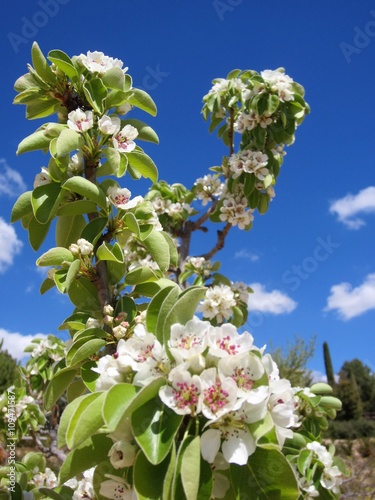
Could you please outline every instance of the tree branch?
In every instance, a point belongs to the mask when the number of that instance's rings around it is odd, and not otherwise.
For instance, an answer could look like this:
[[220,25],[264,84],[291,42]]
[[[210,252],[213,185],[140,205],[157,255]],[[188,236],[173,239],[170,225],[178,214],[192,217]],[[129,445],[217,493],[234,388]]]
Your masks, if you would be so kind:
[[206,253],[201,255],[205,260],[209,260],[210,259],[219,251],[224,247],[225,243],[225,239],[230,230],[232,226],[230,223],[227,223],[223,230],[218,230],[217,233],[217,242],[215,246],[210,251]]

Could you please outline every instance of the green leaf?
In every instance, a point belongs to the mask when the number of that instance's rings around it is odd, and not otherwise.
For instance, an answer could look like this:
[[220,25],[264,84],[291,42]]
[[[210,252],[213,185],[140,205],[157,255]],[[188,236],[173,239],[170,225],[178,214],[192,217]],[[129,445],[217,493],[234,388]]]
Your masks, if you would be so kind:
[[57,100],[50,98],[52,99],[42,99],[36,100],[28,104],[26,108],[26,119],[36,119],[45,117],[55,113],[55,109],[57,105]]
[[175,243],[168,233],[161,231],[160,233],[165,239],[168,245],[169,249],[170,261],[170,265],[176,267],[176,269],[179,265],[179,256],[177,248]]
[[184,325],[191,319],[193,318],[200,300],[202,300],[205,294],[206,288],[204,287],[190,287],[182,293],[177,301],[171,309],[164,323],[164,345],[166,345],[170,335],[170,329],[173,324],[178,323]]
[[81,263],[80,259],[76,259],[71,264],[68,269],[68,271],[66,276],[66,280],[65,287],[66,285],[66,290],[68,290],[72,283],[76,278],[81,269]]
[[45,294],[48,290],[52,289],[55,285],[55,281],[49,278],[46,278],[42,283],[39,290],[41,295]]
[[267,112],[271,115],[276,111],[280,103],[280,100],[278,96],[273,94],[269,94],[268,96],[267,103]]
[[159,323],[162,331],[165,318],[171,308],[177,301],[179,294],[179,288],[176,284],[162,289],[153,297],[148,306],[146,317],[146,325],[147,331],[154,333],[157,337],[159,341],[163,342],[163,336],[158,335],[157,328],[157,324]]
[[83,338],[78,341],[73,343],[68,352],[66,356],[66,362],[68,366],[75,366],[83,361],[87,361],[92,355],[96,355],[100,349],[106,345],[106,341],[101,338]]
[[30,135],[24,138],[19,144],[16,153],[18,155],[31,151],[42,150],[45,152],[48,151],[49,146],[51,139],[51,137],[46,136],[44,130],[38,130]]
[[97,217],[89,222],[83,230],[80,236],[95,245],[98,240],[101,236],[108,223],[108,219],[105,217]]
[[59,269],[54,271],[53,277],[55,284],[60,293],[65,294],[66,292],[66,279],[68,270],[66,269]]
[[60,266],[64,262],[70,262],[70,263],[74,261],[74,257],[72,253],[67,249],[63,247],[56,247],[52,248],[43,254],[37,259],[36,264],[39,266]]
[[134,385],[127,383],[118,383],[110,388],[106,396],[103,407],[103,418],[110,432],[114,431],[124,417],[129,406],[139,390]]
[[136,88],[132,88],[129,93],[128,102],[133,105],[152,115],[152,116],[156,116],[157,112],[157,109],[155,104],[151,97],[145,91]]
[[148,401],[131,413],[131,424],[134,437],[149,461],[153,464],[156,465],[162,462],[168,454],[172,446],[174,439],[183,420],[183,415],[178,415],[173,411],[160,402],[159,397]]
[[61,188],[61,184],[53,182],[36,187],[32,193],[32,203],[34,215],[37,221],[44,224],[53,219],[58,208],[59,204],[65,195],[64,191]]
[[94,201],[97,205],[106,210],[107,206],[105,193],[96,185],[85,178],[78,176],[74,176],[66,181],[62,186],[63,188],[80,195],[85,197],[89,200]]
[[198,435],[188,444],[183,455],[181,463],[181,478],[185,494],[187,500],[193,500],[197,499],[199,487],[201,455],[200,454],[200,437]]
[[57,217],[56,230],[56,244],[62,247],[68,248],[72,243],[76,243],[79,238],[80,238],[82,230],[86,227],[86,223],[85,218],[81,215],[72,215],[70,216],[66,215],[62,216],[62,215]]
[[311,392],[317,395],[331,395],[333,391],[332,387],[329,385],[325,383],[319,382],[320,383],[313,384],[310,389],[311,389]]
[[305,449],[299,453],[297,464],[298,468],[298,469],[301,475],[304,476],[306,472],[306,470],[310,467],[313,453],[311,450]]
[[117,242],[113,245],[109,244],[110,243],[103,242],[99,247],[96,252],[97,258],[103,261],[112,261],[120,263],[124,263],[124,256],[122,250],[120,246]]
[[139,452],[135,461],[133,473],[134,486],[137,493],[137,498],[140,500],[161,500],[166,497],[163,496],[163,491],[164,479],[168,471],[169,459],[167,458],[162,462],[156,465],[151,464],[143,453]]
[[53,50],[48,53],[48,59],[58,67],[67,76],[72,79],[78,79],[78,73],[71,60],[65,52],[58,50]]
[[152,231],[148,237],[143,241],[143,244],[149,252],[154,261],[158,264],[161,272],[164,273],[169,269],[170,262],[170,258],[169,245],[166,239],[160,231]]
[[297,500],[299,497],[299,492],[298,483],[294,472],[284,455],[279,450],[257,448],[254,454],[250,456],[246,466],[240,466],[236,464],[231,464],[230,469],[231,482],[236,499],[243,497],[251,492],[252,498],[259,500],[269,500],[273,499],[292,500]]
[[135,268],[128,272],[125,279],[125,283],[128,285],[136,285],[150,281],[157,281],[158,277],[154,270],[146,266],[140,266]]
[[126,157],[120,154],[118,150],[112,147],[106,147],[105,150],[105,154],[107,161],[102,165],[98,168],[97,174],[101,176],[104,175],[117,175],[117,173],[120,168],[121,161],[123,157],[127,161]]
[[69,453],[66,459],[62,464],[59,475],[59,483],[61,484],[65,482],[69,479],[87,470],[105,460],[108,458],[108,453],[113,444],[112,440],[103,434],[98,434],[89,438],[76,449]]
[[83,89],[86,97],[88,101],[92,107],[98,114],[102,114],[104,109],[103,106],[103,102],[107,95],[107,89],[100,78],[94,78],[89,81],[86,81],[83,85]]
[[140,120],[136,119],[127,119],[121,121],[121,127],[125,126],[126,124],[130,124],[138,130],[138,134],[137,139],[147,141],[152,143],[159,144],[159,139],[155,131],[148,125],[144,122]]
[[71,301],[78,309],[82,311],[86,311],[91,313],[101,311],[101,305],[98,298],[98,291],[95,285],[91,281],[84,277],[80,277],[71,284],[69,288],[68,294]]
[[56,156],[61,157],[71,152],[72,151],[80,149],[83,146],[84,142],[82,135],[75,131],[68,128],[64,128],[61,132],[57,139],[56,144]]
[[105,73],[102,77],[102,81],[105,86],[109,88],[121,91],[125,91],[125,76],[122,70],[118,67],[113,67],[108,70]]
[[44,81],[55,84],[56,82],[56,77],[54,73],[53,73],[37,43],[38,42],[33,42],[32,49],[32,60],[33,66],[37,73]]
[[39,222],[33,217],[30,221],[28,225],[28,229],[29,241],[31,246],[35,251],[38,250],[41,245],[45,239],[48,233],[50,222],[43,224]]
[[50,381],[48,385],[44,394],[44,405],[47,411],[51,409],[52,407],[57,401],[65,391],[75,377],[76,373],[76,369],[68,367],[60,370],[56,373]]
[[28,191],[21,194],[15,203],[12,209],[11,218],[11,222],[13,223],[24,217],[28,215],[33,212],[32,203],[32,191]]
[[90,398],[90,402],[88,405],[84,404],[84,410],[81,412],[82,401],[73,417],[71,422],[74,421],[74,425],[71,423],[67,431],[67,444],[70,449],[73,449],[78,447],[99,430],[104,423],[102,415],[102,407],[106,395],[104,391],[100,393],[93,393],[91,396],[95,395],[95,398]]
[[97,367],[97,363],[93,361],[88,361],[81,366],[81,373],[82,381],[89,390],[91,392],[95,392],[97,379],[99,378],[100,374],[92,369]]
[[78,379],[78,380],[73,381],[69,386],[67,390],[67,399],[68,403],[72,402],[73,400],[87,392],[87,388],[85,384],[82,379]]
[[126,153],[129,163],[142,177],[148,178],[154,183],[156,183],[158,179],[158,171],[156,166],[152,160],[148,155],[143,152],[136,150],[130,153]]
[[135,303],[133,299],[128,296],[122,296],[116,305],[114,315],[115,316],[119,315],[120,312],[125,312],[127,316],[126,317],[127,321],[131,322],[135,317],[137,314],[137,308]]
[[84,214],[93,213],[97,210],[96,204],[92,201],[88,200],[78,200],[69,202],[62,206],[57,210],[57,215],[62,216],[72,216]]

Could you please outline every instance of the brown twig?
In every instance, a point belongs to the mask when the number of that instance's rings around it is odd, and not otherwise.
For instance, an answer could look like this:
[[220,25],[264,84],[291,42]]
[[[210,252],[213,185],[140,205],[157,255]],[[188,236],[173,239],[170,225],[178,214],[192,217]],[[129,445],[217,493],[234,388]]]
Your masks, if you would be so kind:
[[230,230],[232,226],[230,223],[227,223],[223,229],[224,230],[218,230],[217,233],[217,242],[215,246],[208,252],[200,256],[207,260],[211,259],[214,255],[224,247],[225,243],[225,239]]

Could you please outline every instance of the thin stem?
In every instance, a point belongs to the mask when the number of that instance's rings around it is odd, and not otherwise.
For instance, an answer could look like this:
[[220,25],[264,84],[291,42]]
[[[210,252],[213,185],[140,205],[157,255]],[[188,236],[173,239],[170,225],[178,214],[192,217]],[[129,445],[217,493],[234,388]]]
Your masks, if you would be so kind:
[[206,253],[201,255],[205,260],[209,260],[219,251],[223,248],[225,244],[225,240],[228,233],[232,226],[230,223],[227,223],[224,228],[223,230],[218,230],[217,233],[217,242],[216,244],[210,251]]

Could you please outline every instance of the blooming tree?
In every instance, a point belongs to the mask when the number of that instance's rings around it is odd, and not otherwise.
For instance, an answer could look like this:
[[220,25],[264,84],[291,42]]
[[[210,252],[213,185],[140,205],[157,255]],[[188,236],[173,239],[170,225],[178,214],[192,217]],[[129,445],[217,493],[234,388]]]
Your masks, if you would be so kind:
[[[157,108],[148,93],[136,88],[122,62],[95,51],[70,58],[63,51],[51,50],[46,59],[35,42],[29,72],[16,81],[16,103],[26,105],[26,118],[35,119],[57,114],[58,122],[46,122],[19,144],[18,154],[39,150],[49,154],[48,162],[35,177],[34,189],[21,195],[12,210],[12,222],[20,220],[34,249],[38,251],[54,222],[56,246],[41,255],[36,263],[49,269],[40,290],[42,294],[55,287],[68,296],[75,309],[59,328],[68,330],[71,338],[50,363],[44,396],[44,411],[49,411],[64,397],[67,404],[59,420],[57,443],[65,457],[56,475],[36,453],[17,464],[17,487],[39,498],[146,499],[238,499],[338,497],[343,468],[331,448],[327,450],[321,442],[328,418],[334,418],[340,404],[326,384],[316,384],[311,388],[292,387],[288,380],[279,378],[278,368],[264,347],[256,347],[252,334],[244,330],[250,290],[244,283],[234,282],[219,273],[220,264],[211,260],[223,246],[232,227],[248,231],[259,214],[265,213],[275,195],[275,187],[287,146],[293,144],[296,130],[309,110],[302,87],[280,69],[261,72],[234,70],[224,79],[216,79],[203,101],[203,116],[228,148],[228,155],[189,188],[159,180],[156,165],[140,146],[141,141],[159,142],[156,132],[143,121],[129,117],[134,107],[155,116]],[[219,224],[216,242],[201,255],[191,255],[191,242],[195,232],[206,232],[208,222]],[[118,184],[125,174],[133,179],[148,178],[152,184],[146,195],[133,197],[129,189]],[[20,398],[19,419],[29,402],[25,391]],[[43,423],[43,415],[35,404],[39,417],[31,431],[35,434]],[[44,351],[40,344],[31,350],[37,364]],[[5,424],[10,416],[4,399]],[[4,474],[3,485],[13,491]],[[27,433],[27,417],[22,431]]]

